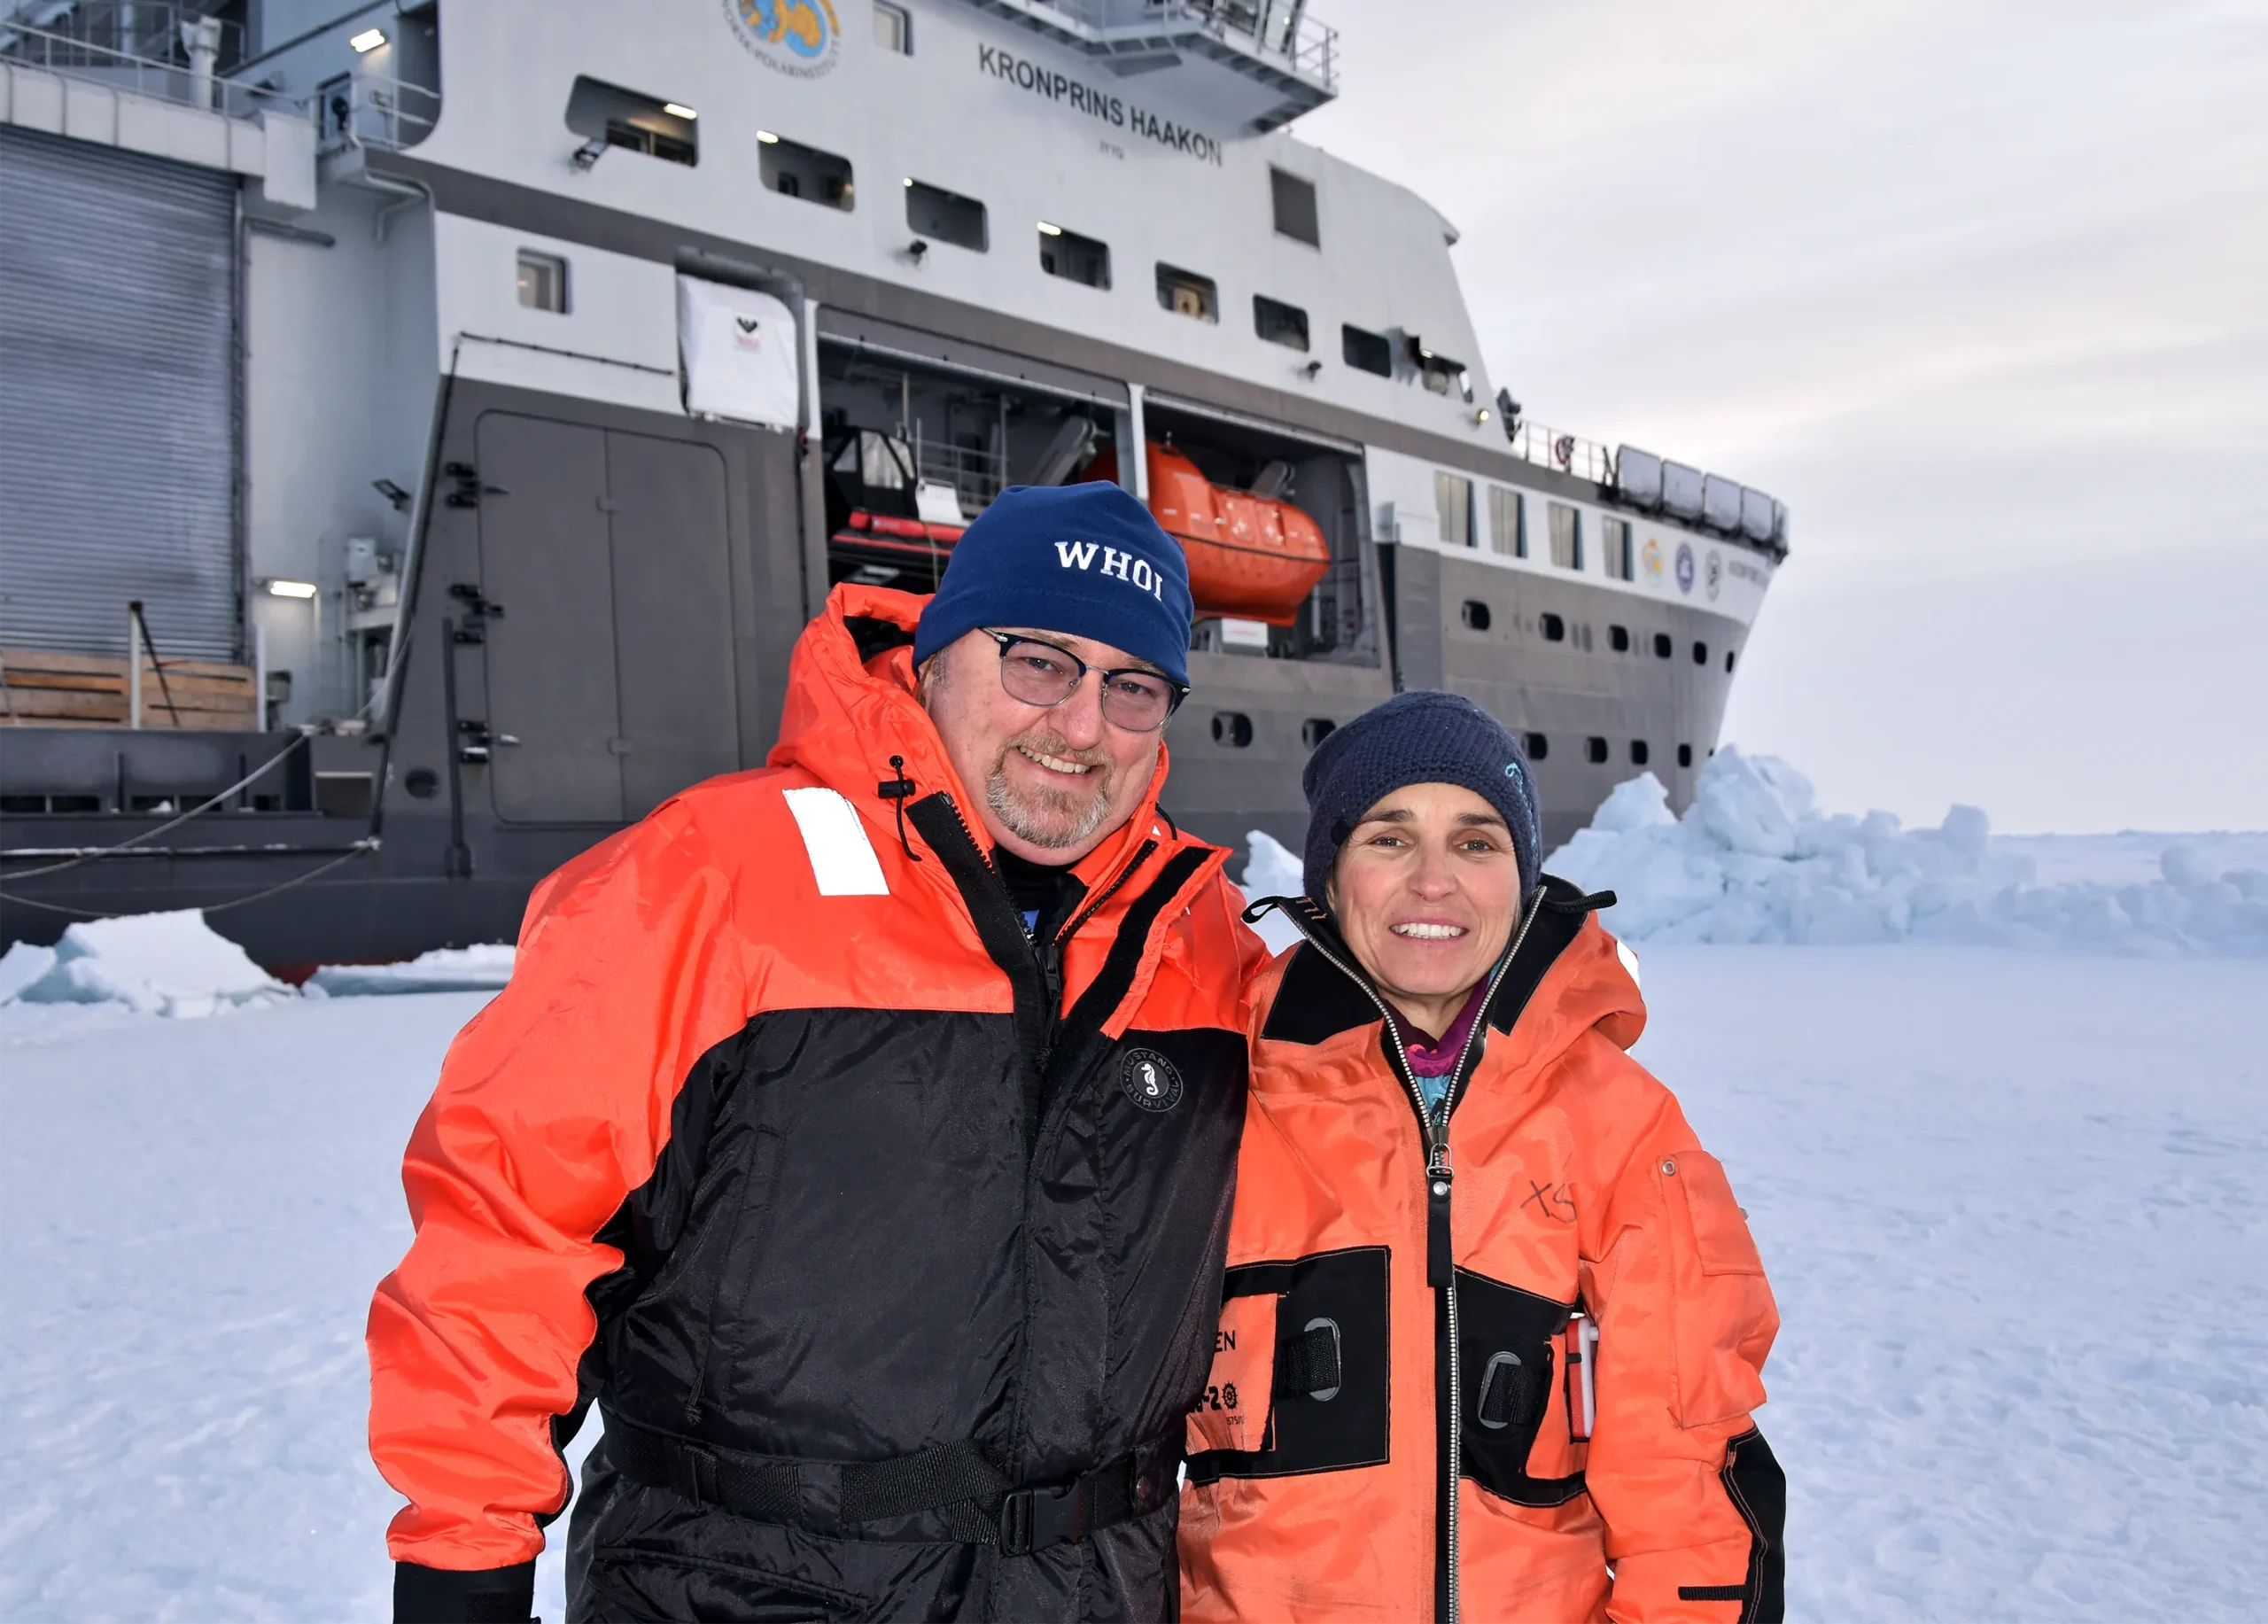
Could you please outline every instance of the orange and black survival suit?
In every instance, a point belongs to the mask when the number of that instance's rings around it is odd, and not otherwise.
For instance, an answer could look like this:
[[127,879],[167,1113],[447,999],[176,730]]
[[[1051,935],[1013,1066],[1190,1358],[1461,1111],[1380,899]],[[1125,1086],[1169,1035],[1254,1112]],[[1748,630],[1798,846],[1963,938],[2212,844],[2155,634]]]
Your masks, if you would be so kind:
[[1200,1620],[1469,1620],[1474,1624],[1724,1624],[1782,1618],[1783,1476],[1749,1415],[1765,1398],[1759,1373],[1779,1322],[1757,1253],[1720,1164],[1703,1151],[1670,1093],[1626,1053],[1645,1022],[1633,967],[1576,890],[1547,876],[1533,893],[1436,1114],[1425,1112],[1380,999],[1320,908],[1289,905],[1308,939],[1281,958],[1254,988],[1253,1097],[1244,1136],[1216,1362],[1192,1422],[1181,1536],[1184,1619]]
[[559,871],[532,897],[510,986],[457,1037],[405,1159],[416,1240],[377,1294],[369,1322],[374,1458],[409,1503],[391,1525],[400,1618],[528,1618],[533,1558],[570,1489],[560,1451],[595,1400],[604,1417],[569,1540],[571,1618],[594,1620],[821,1617],[1159,1620],[1173,1609],[1176,1468],[1210,1352],[1247,1074],[1242,991],[1263,958],[1219,871],[1227,853],[1177,834],[1150,800],[1074,871],[1082,891],[1061,929],[1037,945],[973,833],[967,800],[915,695],[909,646],[923,599],[846,586],[798,643],[781,742],[765,768],[701,784]]

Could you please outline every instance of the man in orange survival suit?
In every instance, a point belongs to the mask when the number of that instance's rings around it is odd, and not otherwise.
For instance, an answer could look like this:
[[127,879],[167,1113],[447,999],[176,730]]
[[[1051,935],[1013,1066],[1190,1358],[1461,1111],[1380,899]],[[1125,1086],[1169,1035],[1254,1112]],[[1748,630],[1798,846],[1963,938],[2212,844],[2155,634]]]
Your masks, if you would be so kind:
[[511,984],[455,1041],[404,1162],[416,1240],[376,1295],[369,1324],[374,1458],[409,1503],[391,1525],[397,1620],[526,1620],[542,1527],[570,1494],[560,1451],[597,1400],[605,1435],[586,1469],[569,1544],[571,1620],[797,1615],[1161,1619],[1174,1607],[1175,1480],[1184,1422],[1208,1365],[1247,1072],[1239,991],[1261,958],[1213,848],[1177,833],[1154,805],[1167,767],[1160,730],[1184,691],[1191,600],[1180,548],[1115,486],[1008,491],[959,542],[935,599],[844,585],[796,647],[780,742],[765,768],[701,784],[550,876],[532,898]]

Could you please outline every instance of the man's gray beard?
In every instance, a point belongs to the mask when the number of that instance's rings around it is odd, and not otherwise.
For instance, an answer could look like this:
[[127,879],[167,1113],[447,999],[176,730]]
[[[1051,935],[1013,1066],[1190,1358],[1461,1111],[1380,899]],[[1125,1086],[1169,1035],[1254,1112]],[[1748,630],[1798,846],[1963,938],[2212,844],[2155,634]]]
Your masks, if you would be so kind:
[[[1109,813],[1111,777],[1107,769],[1098,769],[1099,782],[1091,799],[1069,825],[1051,821],[1043,823],[1030,804],[1016,800],[1010,790],[1003,765],[995,768],[987,783],[987,803],[1001,825],[1019,838],[1042,849],[1057,850],[1077,844],[1095,834]],[[1068,812],[1068,796],[1054,810]]]

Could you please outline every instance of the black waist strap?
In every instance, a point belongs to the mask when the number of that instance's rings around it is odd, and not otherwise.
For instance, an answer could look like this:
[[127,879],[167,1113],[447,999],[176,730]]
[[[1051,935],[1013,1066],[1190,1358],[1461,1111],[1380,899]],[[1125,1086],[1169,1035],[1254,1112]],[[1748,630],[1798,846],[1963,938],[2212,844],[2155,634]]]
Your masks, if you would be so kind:
[[1153,1511],[1175,1492],[1182,1435],[1180,1428],[1064,1484],[1015,1488],[971,1444],[963,1441],[876,1462],[843,1463],[756,1454],[717,1446],[636,1423],[609,1410],[604,1413],[605,1449],[613,1466],[630,1479],[754,1520],[810,1527],[816,1532],[847,1535],[858,1525],[934,1512],[947,1538],[996,1546],[1007,1555],[1021,1555],[1073,1541]]

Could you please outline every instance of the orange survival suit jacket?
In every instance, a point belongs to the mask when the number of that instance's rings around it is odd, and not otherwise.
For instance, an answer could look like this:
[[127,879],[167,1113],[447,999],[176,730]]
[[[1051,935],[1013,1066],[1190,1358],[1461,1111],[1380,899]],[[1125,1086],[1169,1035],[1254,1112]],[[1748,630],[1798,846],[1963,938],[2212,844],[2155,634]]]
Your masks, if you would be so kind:
[[1146,798],[1124,829],[1074,867],[1085,893],[1053,944],[1034,943],[961,812],[969,803],[914,692],[909,646],[923,598],[845,586],[797,644],[780,742],[765,768],[700,784],[561,869],[532,898],[511,983],[455,1040],[404,1162],[416,1239],[370,1312],[371,1446],[381,1473],[410,1501],[390,1528],[401,1617],[526,1617],[532,1560],[570,1489],[558,1447],[595,1401],[606,1416],[570,1537],[571,1620],[701,1617],[1159,1618],[1174,1604],[1175,1469],[1208,1361],[1247,1075],[1242,993],[1265,956],[1219,873],[1226,852],[1177,834]]
[[1749,1415],[1765,1398],[1759,1373],[1779,1322],[1759,1260],[1720,1164],[1703,1151],[1670,1093],[1626,1053],[1645,1020],[1631,960],[1591,915],[1595,899],[1548,875],[1531,897],[1437,1115],[1426,1117],[1384,1006],[1322,910],[1302,900],[1285,906],[1308,939],[1280,957],[1253,993],[1253,1071],[1216,1362],[1192,1423],[1180,1538],[1184,1619],[1194,1620],[1465,1620],[1493,1624],[1722,1624],[1781,1618],[1784,1480]]

